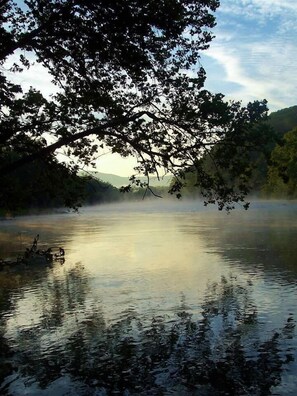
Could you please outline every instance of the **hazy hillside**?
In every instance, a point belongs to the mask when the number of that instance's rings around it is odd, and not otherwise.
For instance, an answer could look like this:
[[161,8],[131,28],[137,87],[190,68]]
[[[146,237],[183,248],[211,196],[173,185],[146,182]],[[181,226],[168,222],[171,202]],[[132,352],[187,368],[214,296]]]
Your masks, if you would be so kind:
[[287,132],[292,130],[293,129],[297,126],[297,105],[287,108],[271,113],[269,117],[269,122],[274,128],[279,135],[283,135]]
[[[122,177],[117,175],[98,172],[91,172],[94,176],[95,177],[118,188],[125,185],[129,184],[129,177]],[[171,180],[171,176],[165,176],[160,180],[158,180],[157,177],[151,177],[150,182],[151,186],[159,187],[160,186],[168,186]],[[145,181],[146,181],[146,177],[140,177],[140,180]]]

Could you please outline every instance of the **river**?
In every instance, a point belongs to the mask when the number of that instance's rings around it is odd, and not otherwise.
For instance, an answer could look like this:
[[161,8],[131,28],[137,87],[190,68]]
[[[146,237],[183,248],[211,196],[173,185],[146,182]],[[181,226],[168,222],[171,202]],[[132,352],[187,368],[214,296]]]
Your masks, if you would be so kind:
[[39,248],[63,246],[66,252],[65,263],[55,262],[50,265],[39,265],[6,267],[0,271],[0,339],[2,346],[0,354],[0,393],[4,395],[195,395],[256,394],[297,395],[297,337],[295,331],[297,312],[297,202],[254,202],[248,211],[237,209],[228,214],[195,202],[162,202],[158,200],[137,203],[114,204],[82,209],[80,213],[58,213],[49,215],[27,216],[1,221],[0,242],[0,258],[13,258],[24,251],[36,234],[40,235]]

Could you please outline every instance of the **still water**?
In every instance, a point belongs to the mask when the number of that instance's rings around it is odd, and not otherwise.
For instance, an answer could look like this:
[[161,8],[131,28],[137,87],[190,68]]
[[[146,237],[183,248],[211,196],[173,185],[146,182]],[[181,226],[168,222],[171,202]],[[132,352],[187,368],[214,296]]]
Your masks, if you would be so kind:
[[12,258],[23,252],[31,243],[36,234],[40,234],[39,248],[63,246],[66,253],[65,264],[8,267],[0,270],[0,394],[9,395],[241,395],[297,395],[297,336],[295,331],[297,313],[297,202],[255,202],[247,213],[240,209],[228,214],[205,208],[199,203],[161,203],[157,201],[104,206],[82,209],[79,214],[62,213],[38,216],[27,216],[0,222],[0,258]]

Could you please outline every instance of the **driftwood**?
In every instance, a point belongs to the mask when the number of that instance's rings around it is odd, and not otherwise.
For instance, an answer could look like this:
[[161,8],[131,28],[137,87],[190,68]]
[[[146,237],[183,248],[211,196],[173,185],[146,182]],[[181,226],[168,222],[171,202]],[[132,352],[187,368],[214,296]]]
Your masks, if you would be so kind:
[[37,264],[48,264],[54,261],[59,261],[62,265],[65,260],[65,252],[63,248],[59,247],[58,249],[50,248],[43,250],[38,249],[39,234],[38,233],[34,239],[31,247],[26,249],[23,255],[18,257],[15,261],[0,259],[0,270],[5,265],[24,264],[28,265]]

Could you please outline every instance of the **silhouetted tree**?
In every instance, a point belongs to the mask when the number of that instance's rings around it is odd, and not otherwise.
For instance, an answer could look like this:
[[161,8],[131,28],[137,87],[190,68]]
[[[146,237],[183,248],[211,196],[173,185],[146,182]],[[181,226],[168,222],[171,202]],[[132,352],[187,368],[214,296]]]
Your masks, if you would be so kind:
[[[242,200],[246,194],[251,192],[255,193],[260,192],[266,182],[268,165],[270,162],[271,152],[277,140],[276,133],[270,123],[265,122],[252,125],[242,133],[235,136],[225,136],[196,161],[194,165],[180,172],[181,176],[184,180],[183,187],[181,191],[182,195],[196,196],[198,191],[196,187],[200,187],[204,196],[208,197],[209,201],[214,201],[213,190],[208,191],[208,186],[216,185],[217,191],[217,198],[220,210],[222,209],[232,194],[230,192],[236,189],[242,193]],[[235,207],[230,200],[228,207]],[[248,207],[248,202],[243,206]],[[219,197],[225,197],[221,200]]]
[[[1,115],[0,122],[0,156],[5,156],[8,151],[17,152],[21,157],[8,163],[1,160],[0,178],[37,159],[45,161],[54,157],[57,149],[62,147],[77,159],[66,166],[76,171],[77,161],[90,165],[103,147],[123,156],[133,155],[139,161],[135,172],[147,175],[161,171],[173,173],[177,178],[170,192],[178,193],[183,183],[178,172],[192,165],[216,143],[224,142],[220,148],[220,157],[227,160],[218,162],[215,167],[220,174],[220,167],[238,167],[239,159],[237,147],[246,143],[246,129],[264,118],[267,110],[265,101],[241,107],[240,103],[226,103],[222,94],[213,94],[204,89],[206,73],[199,63],[200,52],[208,47],[212,37],[210,30],[216,25],[213,13],[219,5],[218,0],[171,0],[128,1],[70,0],[26,0],[19,6],[9,0],[3,0],[0,5],[0,62],[4,65],[11,55],[15,61],[10,70],[13,74],[31,66],[34,61],[41,63],[49,72],[58,91],[51,99],[45,99],[42,94],[33,88],[23,94],[21,87],[9,80],[2,69],[0,76]],[[225,179],[208,177],[208,171],[202,166],[198,166],[202,190],[208,202],[219,201],[222,208],[231,202],[243,200],[246,189],[239,186],[223,187]]]

